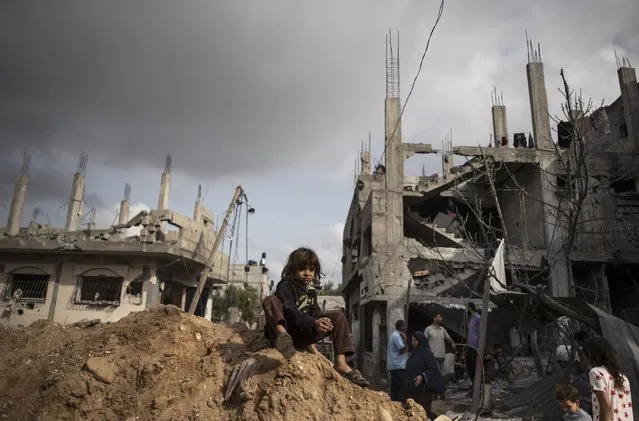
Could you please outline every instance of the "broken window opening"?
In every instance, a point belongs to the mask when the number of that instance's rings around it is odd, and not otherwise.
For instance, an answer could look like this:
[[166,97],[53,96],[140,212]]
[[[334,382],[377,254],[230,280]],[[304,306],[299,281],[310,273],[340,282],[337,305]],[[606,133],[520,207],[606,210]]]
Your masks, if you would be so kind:
[[139,296],[142,294],[143,288],[143,281],[139,280],[136,280],[129,283],[126,289],[126,294],[129,295],[135,296]]
[[619,126],[619,135],[620,139],[623,139],[628,137],[628,133],[627,126],[625,123]]
[[575,133],[575,127],[571,122],[561,121],[557,124],[558,146],[561,148],[569,148],[574,139],[576,138]]
[[119,305],[123,283],[123,277],[103,276],[80,276],[79,281],[78,292],[76,296],[76,303],[103,306]]
[[359,321],[359,307],[360,309],[359,303],[356,303],[351,306],[351,317],[352,321]]
[[557,176],[556,177],[556,185],[558,189],[563,189],[567,188],[568,184],[567,178],[563,176],[559,175]]
[[[561,194],[565,194],[569,193],[569,189],[574,192],[576,191],[576,181],[574,178],[569,181],[568,176],[558,175],[556,177],[556,191]],[[570,185],[570,189],[569,188]]]
[[637,184],[635,179],[631,178],[619,178],[611,181],[610,185],[616,194],[622,193],[637,193]]
[[371,256],[372,252],[372,226],[369,226],[365,231],[363,237],[363,242],[362,253],[364,257]]
[[[211,287],[205,287],[202,291],[201,296],[199,297],[197,306],[194,314],[199,317],[204,317],[206,313],[207,306],[209,297],[211,296]],[[185,309],[190,308],[192,302],[195,298],[196,287],[186,287],[186,296]]]
[[167,305],[173,305],[179,308],[182,308],[182,300],[184,289],[183,285],[175,282],[166,281],[164,283],[164,287],[162,291],[162,295],[161,300],[162,304]]
[[48,287],[49,275],[45,274],[23,273],[13,273],[9,275],[8,283],[5,287],[3,297],[5,300],[9,300],[13,299],[19,302],[38,302],[45,303]]
[[638,282],[635,275],[639,269],[639,264],[618,264],[610,263],[605,265],[605,277],[613,282],[609,282],[609,294],[612,314],[628,322],[639,326],[639,310],[636,305],[639,300],[639,293]]
[[373,311],[374,307],[370,303],[365,305],[363,309],[364,311],[364,351],[369,352],[373,352]]

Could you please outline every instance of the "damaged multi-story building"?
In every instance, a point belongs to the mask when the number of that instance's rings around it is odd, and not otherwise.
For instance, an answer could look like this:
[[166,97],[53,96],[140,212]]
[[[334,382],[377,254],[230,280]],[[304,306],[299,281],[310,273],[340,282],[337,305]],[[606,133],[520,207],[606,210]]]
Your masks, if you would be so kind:
[[232,264],[228,266],[227,283],[221,286],[220,291],[224,291],[227,286],[234,286],[240,288],[247,286],[252,288],[257,292],[260,302],[274,290],[274,283],[269,277],[269,271],[266,262],[266,253],[263,252],[259,262],[254,260],[248,260],[247,264]]
[[[64,324],[97,319],[103,322],[113,322],[135,311],[140,311],[158,304],[171,304],[188,311],[194,298],[200,276],[204,270],[218,234],[213,213],[204,207],[199,186],[192,218],[169,209],[169,197],[171,182],[171,155],[167,156],[165,168],[162,174],[157,209],[130,215],[131,186],[126,184],[116,224],[105,228],[95,227],[95,212],[88,212],[89,222],[85,225],[80,223],[84,214],[87,158],[84,152],[73,178],[64,229],[37,222],[37,211],[27,227],[20,227],[29,180],[30,156],[26,153],[17,179],[6,228],[0,235],[0,323],[11,325],[27,325],[39,319],[45,319]],[[211,319],[211,293],[226,283],[229,270],[227,256],[218,250],[213,268],[208,274],[195,314]],[[268,275],[268,269],[263,266],[248,269],[248,274],[259,273],[259,279]]]
[[[470,300],[480,298],[487,269],[501,239],[505,244],[506,283],[511,286],[521,282],[544,287],[549,295],[560,297],[580,295],[601,308],[624,319],[639,323],[639,289],[633,277],[639,272],[639,195],[637,191],[639,144],[639,87],[634,70],[627,59],[618,60],[618,77],[621,95],[612,103],[587,113],[577,106],[571,118],[559,122],[557,140],[553,140],[542,59],[540,49],[529,44],[526,70],[533,130],[514,132],[510,143],[505,104],[501,96],[495,96],[492,109],[494,140],[481,146],[453,146],[449,141],[443,149],[435,150],[430,144],[406,142],[402,136],[398,49],[387,46],[386,63],[385,136],[382,162],[372,169],[370,147],[362,147],[353,196],[343,232],[343,291],[358,352],[358,365],[368,377],[382,381],[386,374],[386,343],[396,321],[408,317],[410,310],[424,303],[458,308],[461,313]],[[565,201],[568,188],[565,161],[573,153],[577,143],[587,145],[584,163],[589,182],[570,251],[563,247],[571,233],[561,212],[573,205]],[[405,163],[413,154],[441,154],[442,175],[405,176]],[[464,165],[454,166],[453,156],[467,157]],[[588,130],[573,130],[577,125]],[[584,142],[575,142],[578,134]]]

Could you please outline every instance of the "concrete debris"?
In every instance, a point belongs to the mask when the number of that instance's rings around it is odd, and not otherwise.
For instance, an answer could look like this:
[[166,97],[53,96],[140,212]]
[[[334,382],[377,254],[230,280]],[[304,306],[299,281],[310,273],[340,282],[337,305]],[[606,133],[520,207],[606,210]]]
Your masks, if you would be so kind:
[[393,421],[393,419],[390,413],[385,409],[381,407],[379,407],[378,410],[378,416],[377,421]]
[[[450,420],[455,421],[513,421],[523,421],[523,418],[512,418],[480,417],[482,416],[476,417],[476,415],[471,413],[462,413],[448,412],[444,415],[446,420],[446,421]],[[441,416],[434,421],[443,421],[445,420],[440,420]]]
[[111,384],[114,380],[117,372],[117,367],[107,359],[102,357],[95,357],[87,360],[85,364],[85,369],[89,372],[98,380],[107,384]]

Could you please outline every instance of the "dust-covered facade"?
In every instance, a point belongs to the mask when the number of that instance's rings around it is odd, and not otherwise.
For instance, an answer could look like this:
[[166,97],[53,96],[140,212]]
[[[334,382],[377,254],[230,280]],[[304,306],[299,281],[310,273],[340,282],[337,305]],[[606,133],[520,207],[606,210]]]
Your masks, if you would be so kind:
[[[85,176],[87,156],[82,153],[78,170],[74,175],[64,228],[56,228],[38,222],[35,215],[27,227],[20,226],[29,180],[30,155],[26,155],[17,179],[6,228],[0,234],[0,323],[10,325],[27,325],[41,318],[64,324],[97,319],[103,322],[113,322],[133,312],[143,310],[158,304],[171,304],[187,311],[194,299],[200,277],[205,268],[218,234],[213,213],[203,206],[200,187],[195,202],[193,216],[182,215],[169,209],[169,198],[171,179],[171,156],[167,157],[165,169],[162,174],[157,209],[130,215],[130,185],[126,185],[116,225],[97,229],[91,213],[89,222],[81,227],[81,218],[84,213]],[[226,284],[229,271],[227,255],[218,252],[212,269],[208,274],[195,314],[211,319],[211,299],[213,291],[221,289]],[[249,268],[247,273],[256,278],[261,285],[269,270],[263,265],[254,267]]]

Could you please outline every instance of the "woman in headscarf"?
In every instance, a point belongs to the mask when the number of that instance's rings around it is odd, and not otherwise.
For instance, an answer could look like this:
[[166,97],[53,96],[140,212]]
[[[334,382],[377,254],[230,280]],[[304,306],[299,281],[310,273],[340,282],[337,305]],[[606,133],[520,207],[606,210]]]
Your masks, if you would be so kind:
[[431,412],[431,407],[434,394],[443,394],[445,390],[444,381],[440,371],[439,366],[431,350],[427,339],[423,333],[418,331],[412,334],[412,339],[413,351],[409,357],[406,364],[406,371],[408,388],[407,392],[407,396],[413,399],[425,409],[429,418],[433,419],[437,417]]

